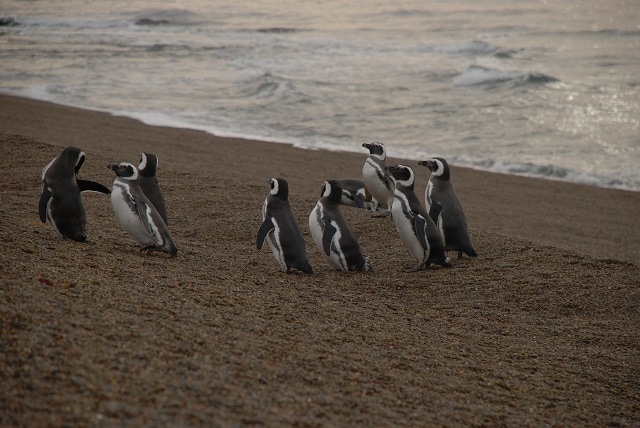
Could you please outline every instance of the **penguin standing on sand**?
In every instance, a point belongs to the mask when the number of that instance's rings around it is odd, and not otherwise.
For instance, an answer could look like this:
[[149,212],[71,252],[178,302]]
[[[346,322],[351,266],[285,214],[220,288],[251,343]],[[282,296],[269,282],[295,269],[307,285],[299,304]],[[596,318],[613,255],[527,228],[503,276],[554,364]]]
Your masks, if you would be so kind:
[[342,205],[365,209],[371,211],[376,211],[382,209],[375,198],[371,195],[364,185],[364,181],[360,179],[350,178],[336,180],[342,191],[342,197],[340,203]]
[[158,159],[156,155],[148,152],[144,152],[140,154],[140,163],[138,167],[139,174],[138,179],[139,186],[145,195],[158,211],[166,225],[169,226],[165,202],[159,187],[156,173],[158,166]]
[[385,213],[382,215],[388,215],[393,201],[393,181],[389,176],[385,169],[386,151],[384,144],[375,142],[373,143],[363,143],[362,146],[368,149],[370,153],[362,169],[364,184],[366,188],[381,207],[381,210]]
[[266,240],[283,273],[292,269],[296,269],[308,274],[314,274],[306,253],[304,240],[298,224],[292,212],[288,199],[289,188],[287,180],[280,178],[271,178],[267,181],[272,188],[264,201],[262,212],[263,221],[258,231],[256,243],[258,250],[261,250]]
[[106,194],[110,193],[109,189],[96,182],[78,179],[77,175],[86,158],[85,152],[76,147],[70,146],[65,148],[62,152],[44,167],[41,175],[42,189],[39,201],[39,217],[44,224],[48,218],[56,231],[61,237],[71,239],[80,242],[86,242],[86,235],[85,231],[86,217],[80,194],[83,191],[94,191]]
[[[410,167],[402,165],[385,167],[387,171],[391,173],[395,183],[394,198],[391,211],[392,219],[404,244],[418,261],[417,267],[405,269],[405,272],[412,272],[425,269],[433,263],[446,267],[451,266],[451,262],[446,255],[441,234],[431,217],[422,206],[414,192],[415,175]],[[440,215],[436,205],[431,215],[436,217]]]
[[450,178],[450,169],[448,163],[444,158],[437,157],[424,161],[420,161],[419,165],[427,167],[431,172],[431,176],[427,184],[425,195],[425,206],[429,209],[435,201],[440,204],[442,208],[439,221],[443,231],[445,245],[445,249],[449,251],[458,251],[458,258],[461,258],[463,253],[471,257],[478,257],[472,243],[467,224],[466,217],[461,204],[453,188]]
[[321,193],[321,197],[309,217],[309,227],[315,244],[318,249],[325,257],[330,265],[337,270],[346,271],[366,271],[370,270],[368,258],[363,257],[359,244],[342,213],[339,206],[343,193],[343,191],[336,180],[324,181]]
[[116,173],[111,196],[111,201],[114,212],[119,222],[130,236],[141,245],[143,250],[166,252],[174,258],[177,254],[178,250],[168,229],[158,211],[145,195],[138,184],[138,170],[133,164],[122,162],[116,164],[112,164],[107,167]]

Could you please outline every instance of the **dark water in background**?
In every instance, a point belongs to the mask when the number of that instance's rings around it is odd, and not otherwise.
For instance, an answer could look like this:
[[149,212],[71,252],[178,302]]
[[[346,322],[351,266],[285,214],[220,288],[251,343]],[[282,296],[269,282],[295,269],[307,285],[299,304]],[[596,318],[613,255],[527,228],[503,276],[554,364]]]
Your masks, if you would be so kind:
[[138,118],[147,123],[201,129],[217,134],[291,143],[304,148],[323,148],[363,152],[361,142],[384,141],[391,156],[418,160],[435,154],[447,157],[452,163],[500,172],[537,176],[640,191],[640,2],[616,0],[553,2],[527,0],[481,1],[371,1],[367,0],[297,1],[187,1],[3,0],[0,10],[0,48],[0,91]]

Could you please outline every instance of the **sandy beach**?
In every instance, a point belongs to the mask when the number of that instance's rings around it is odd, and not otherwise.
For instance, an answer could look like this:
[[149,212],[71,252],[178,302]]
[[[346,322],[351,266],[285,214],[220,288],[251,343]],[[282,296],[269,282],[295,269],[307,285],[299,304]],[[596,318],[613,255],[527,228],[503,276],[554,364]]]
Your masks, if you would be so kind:
[[[312,244],[306,221],[325,179],[359,177],[367,155],[356,141],[353,153],[301,150],[288,145],[218,137],[200,131],[148,126],[131,119],[0,94],[0,238],[3,242],[0,269],[0,426],[354,426],[452,426],[461,425],[518,426],[565,425],[588,426],[638,426],[640,416],[640,193],[454,168],[451,178],[464,206],[479,258],[455,260],[453,268],[403,274],[402,267],[415,263],[388,218],[372,218],[370,212],[344,207],[344,212],[375,270],[366,274],[333,272]],[[68,144],[82,148],[88,156],[79,176],[111,187],[114,175],[106,166],[115,161],[137,162],[140,151],[156,152],[161,162],[158,176],[168,208],[171,231],[179,249],[178,258],[143,253],[117,222],[106,194],[84,193],[88,242],[81,244],[60,238],[49,223],[41,224],[37,212],[42,168]],[[270,176],[289,180],[292,207],[301,225],[315,276],[281,273],[269,249],[256,250],[255,241]],[[409,158],[418,178],[415,190],[422,199],[429,172]],[[394,164],[392,142],[385,142]]]

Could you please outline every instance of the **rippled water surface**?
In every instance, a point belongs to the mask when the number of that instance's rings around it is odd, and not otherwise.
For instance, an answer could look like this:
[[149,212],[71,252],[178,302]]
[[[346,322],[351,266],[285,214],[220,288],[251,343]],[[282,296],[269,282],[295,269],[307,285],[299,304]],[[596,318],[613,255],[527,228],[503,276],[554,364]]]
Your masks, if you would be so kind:
[[196,128],[217,134],[292,143],[302,147],[362,151],[361,142],[380,141],[387,144],[390,156],[417,159],[440,154],[457,164],[507,173],[539,176],[640,191],[640,8],[635,1],[595,1],[551,2],[526,0],[484,1],[367,1],[363,0],[303,1],[149,1],[5,0],[0,12],[0,91],[139,118],[147,123]]

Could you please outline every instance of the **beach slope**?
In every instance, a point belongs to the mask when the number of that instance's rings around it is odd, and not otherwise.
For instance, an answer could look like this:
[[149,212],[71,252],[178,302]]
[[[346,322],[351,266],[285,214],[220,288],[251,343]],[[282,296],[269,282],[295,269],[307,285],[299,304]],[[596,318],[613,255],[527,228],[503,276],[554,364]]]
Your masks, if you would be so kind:
[[[640,424],[640,341],[639,194],[454,168],[454,183],[468,215],[478,258],[454,260],[454,267],[404,274],[401,268],[414,263],[388,218],[373,218],[365,210],[343,209],[366,254],[371,256],[374,272],[346,274],[332,271],[313,246],[306,222],[324,179],[357,176],[367,154],[299,150],[288,145],[215,137],[199,131],[147,126],[130,119],[9,96],[0,96],[0,239],[3,245],[0,262],[0,426],[64,425],[266,425],[334,426],[357,425],[534,425],[629,426]],[[41,169],[67,145],[80,146],[88,155],[79,177],[112,186],[113,174],[106,166],[115,161],[137,161],[140,151],[154,151],[160,158],[159,179],[166,201],[179,257],[143,253],[116,221],[107,194],[84,193],[88,242],[83,244],[61,239],[49,224],[40,223],[37,212]],[[290,183],[292,208],[300,223],[316,275],[282,274],[268,249],[256,250],[255,240],[269,177],[285,177]],[[416,166],[417,159],[405,161],[416,168],[421,192],[429,174]]]

